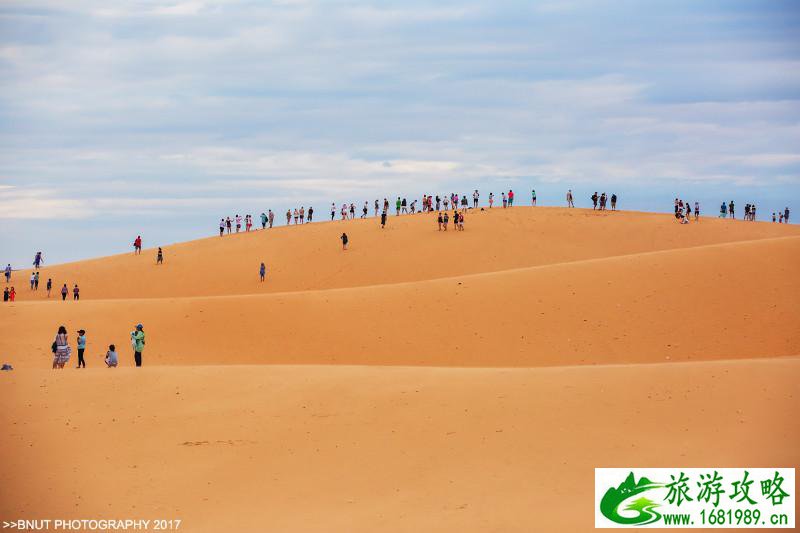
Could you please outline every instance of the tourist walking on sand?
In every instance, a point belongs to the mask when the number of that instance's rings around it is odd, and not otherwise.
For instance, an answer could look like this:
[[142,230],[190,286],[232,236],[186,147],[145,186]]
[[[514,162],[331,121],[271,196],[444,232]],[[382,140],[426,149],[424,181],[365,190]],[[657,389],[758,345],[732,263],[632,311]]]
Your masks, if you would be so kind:
[[141,254],[142,245],[142,241],[141,236],[137,236],[133,244],[135,251],[135,255]]
[[352,221],[355,217],[355,207],[354,203],[351,202],[349,209],[350,218]]
[[[364,206],[363,204],[361,219],[365,219],[367,217],[368,209],[368,203],[369,202],[365,201]],[[377,202],[376,205],[377,207]]]
[[379,200],[377,199],[375,199],[374,205],[374,209],[375,215],[373,215],[377,217],[379,212]]
[[225,226],[225,219],[223,218],[220,219],[219,228],[219,234],[221,238],[224,234]]
[[729,204],[729,208],[728,209],[730,217],[730,218],[735,219],[734,202],[732,199]]
[[265,281],[265,276],[266,270],[265,263],[261,262],[259,270],[260,277],[260,281],[263,282]]
[[52,279],[50,278],[49,277],[46,286],[47,293],[47,297],[50,298],[52,286]]
[[[488,200],[490,210],[493,206],[494,198],[493,192],[490,192]],[[438,206],[437,207],[438,209]]]
[[478,207],[479,201],[479,193],[477,189],[473,192],[473,207],[476,208]]
[[347,250],[348,242],[349,242],[347,234],[343,232],[340,238],[342,242],[342,248],[343,250]]
[[331,221],[333,221],[335,217],[336,207],[335,208],[335,203],[332,203],[331,206]]
[[286,213],[286,224],[289,225],[290,225],[292,216],[291,209],[288,209]]
[[36,277],[34,272],[32,272],[30,278],[30,290],[33,291]]
[[465,212],[466,211],[463,211],[459,214],[458,219],[458,228],[459,232],[464,230]]
[[262,226],[262,230],[267,228],[266,227],[266,226],[268,218],[266,214],[267,213],[262,212],[260,216]]
[[590,197],[592,201],[593,205],[593,210],[596,210],[598,202],[598,193],[595,191],[593,195]]
[[515,196],[513,190],[509,190],[508,195],[508,203],[509,207],[512,207],[513,206],[514,196]]
[[442,231],[443,218],[441,212],[438,212],[437,223],[438,221],[438,231]]
[[300,224],[304,224],[305,214],[305,210],[304,206],[301,206],[299,213]]
[[310,206],[308,211],[307,214],[307,223],[311,223],[313,218],[313,211],[314,213],[313,207]]
[[381,214],[381,229],[384,229],[386,224],[387,218],[387,211],[388,210],[384,209]]
[[226,217],[226,224],[227,234],[229,234],[229,236],[232,232],[232,221],[230,217]]
[[157,256],[157,265],[159,265],[163,264],[163,252],[161,247],[158,247]]
[[5,287],[3,294],[3,300],[4,302],[8,302],[10,297],[9,287]]
[[566,196],[567,204],[568,204],[568,208],[574,208],[573,195],[571,189],[567,192]]
[[68,344],[68,339],[66,327],[62,325],[59,328],[52,345],[52,351],[54,355],[52,369],[63,369],[65,365],[69,360],[71,353],[71,349]]
[[5,267],[4,271],[5,275],[6,283],[9,283],[11,279],[12,269],[10,263]]
[[274,214],[271,210],[268,210],[268,218],[269,228],[272,228],[273,226],[274,218]]
[[535,189],[532,189],[532,206],[536,206],[536,193]]
[[246,225],[246,232],[250,232],[251,229],[253,225],[252,219],[252,215],[248,214],[247,214],[245,219]]
[[86,346],[86,341],[85,330],[81,329],[76,333],[78,333],[77,342],[78,362],[76,368],[85,368],[84,354]]
[[506,208],[508,204],[507,197],[505,192],[503,192],[501,193],[502,197],[502,204],[503,208]]
[[40,266],[43,262],[42,252],[38,251],[35,255],[33,265],[35,269],[39,269],[41,267]]
[[62,301],[66,301],[65,300],[68,294],[69,290],[66,283],[64,283],[61,289]]
[[16,292],[14,287],[13,285],[10,289],[9,294],[9,300],[12,302],[16,301],[15,300]]
[[145,335],[142,324],[137,324],[136,328],[131,334],[131,340],[134,351],[135,367],[142,367],[142,354],[145,344]]
[[239,233],[242,225],[242,217],[238,214],[235,215],[236,233]]
[[789,219],[790,211],[788,207],[785,207],[784,214],[784,219],[785,223],[789,224]]
[[445,211],[443,215],[443,224],[442,222],[443,227],[443,231],[447,232],[447,228],[449,220],[449,216],[447,211]]
[[108,368],[116,368],[118,365],[118,358],[114,344],[110,344],[108,348],[104,361]]
[[396,202],[396,216],[399,216],[400,214],[401,207],[402,203],[400,198],[398,195]]
[[612,211],[616,211],[617,196],[614,192],[611,197],[611,205]]
[[295,208],[293,214],[294,224],[297,225],[299,217],[299,212],[297,208]]
[[79,291],[80,293],[79,288],[77,284],[75,284],[73,290],[73,300],[75,301],[79,300],[80,296]]

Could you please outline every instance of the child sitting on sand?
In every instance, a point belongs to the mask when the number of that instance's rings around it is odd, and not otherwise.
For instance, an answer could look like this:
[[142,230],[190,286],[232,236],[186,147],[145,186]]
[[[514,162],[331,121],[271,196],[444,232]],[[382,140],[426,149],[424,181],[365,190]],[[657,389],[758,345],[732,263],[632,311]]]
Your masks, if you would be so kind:
[[108,368],[117,367],[118,365],[118,359],[117,354],[115,350],[115,345],[110,345],[105,358],[105,362]]

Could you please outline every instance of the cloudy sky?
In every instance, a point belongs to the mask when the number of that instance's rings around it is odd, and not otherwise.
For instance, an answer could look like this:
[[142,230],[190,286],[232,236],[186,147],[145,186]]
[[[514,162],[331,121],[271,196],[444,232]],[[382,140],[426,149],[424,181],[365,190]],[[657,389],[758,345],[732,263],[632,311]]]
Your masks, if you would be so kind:
[[572,188],[581,203],[594,189],[618,193],[623,207],[658,211],[669,210],[675,195],[701,203],[708,214],[724,199],[758,203],[762,216],[786,205],[800,210],[800,1],[598,0],[377,2],[292,0],[223,2],[2,0],[0,10],[0,261],[24,267],[40,249],[51,263],[124,251],[139,233],[149,246],[214,234],[220,216],[313,205],[321,215],[330,204],[395,196],[514,188],[525,199],[534,186],[542,203],[562,204],[565,189]]

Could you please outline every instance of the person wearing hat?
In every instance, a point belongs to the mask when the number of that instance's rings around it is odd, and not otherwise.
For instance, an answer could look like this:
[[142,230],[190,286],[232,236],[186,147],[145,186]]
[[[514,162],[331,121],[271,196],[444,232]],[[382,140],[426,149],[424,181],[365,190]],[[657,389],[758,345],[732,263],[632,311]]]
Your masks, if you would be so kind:
[[84,353],[86,346],[86,341],[85,330],[81,329],[77,331],[78,335],[77,341],[78,361],[77,368],[86,367],[84,357]]
[[142,367],[142,352],[144,348],[145,342],[145,335],[142,324],[137,324],[136,329],[131,334],[131,339],[132,345],[134,349],[135,365],[137,367]]

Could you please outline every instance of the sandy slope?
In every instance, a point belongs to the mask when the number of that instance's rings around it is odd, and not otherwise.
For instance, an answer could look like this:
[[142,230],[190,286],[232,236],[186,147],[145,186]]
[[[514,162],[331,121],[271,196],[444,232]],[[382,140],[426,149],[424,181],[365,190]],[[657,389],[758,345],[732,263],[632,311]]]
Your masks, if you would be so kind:
[[243,531],[364,532],[449,531],[590,531],[593,526],[593,468],[597,466],[787,466],[800,464],[800,428],[790,415],[800,410],[800,358],[730,362],[524,369],[483,369],[245,366],[68,371],[57,375],[40,371],[3,376],[2,450],[13,450],[0,471],[0,515],[4,517],[110,517],[183,518],[185,532]]
[[[800,235],[800,226],[759,223],[703,218],[700,223],[679,227],[671,216],[647,213],[597,212],[581,209],[537,208],[513,208],[469,213],[464,233],[438,233],[434,215],[390,217],[387,229],[381,231],[375,219],[281,227],[253,233],[210,238],[165,247],[166,265],[156,267],[154,249],[146,249],[140,257],[129,254],[45,268],[42,274],[53,279],[56,290],[66,282],[70,288],[77,282],[87,299],[114,298],[226,295],[339,288],[424,280],[561,262],[783,236]],[[20,301],[45,298],[44,291],[34,294],[27,290],[30,270],[14,274]],[[269,283],[257,284],[259,264],[263,261],[269,266]],[[339,237],[344,230],[352,240],[349,253],[341,254]]]
[[800,321],[798,317],[800,236],[600,259],[437,280],[347,289],[246,296],[26,303],[10,305],[3,316],[11,334],[0,337],[0,353],[9,354],[17,366],[48,366],[49,346],[58,324],[65,323],[72,332],[82,327],[90,333],[91,364],[96,365],[110,342],[121,348],[125,364],[131,364],[127,335],[137,321],[145,324],[149,338],[145,356],[148,364],[308,363],[468,366],[531,366],[620,362],[647,362],[792,355],[800,353]]
[[[85,298],[79,302],[47,301],[22,289],[20,301],[0,306],[0,361],[14,364],[16,371],[0,374],[0,450],[0,518],[182,518],[185,531],[587,531],[592,529],[594,466],[799,466],[800,376],[800,232],[797,227],[710,219],[683,227],[664,215],[536,208],[469,214],[466,233],[440,235],[426,215],[392,219],[388,231],[377,230],[373,221],[322,224],[184,243],[167,249],[167,266],[155,267],[150,256],[118,256],[46,268],[46,276],[80,282]],[[82,327],[89,331],[88,370],[49,371],[49,346],[60,323],[73,332]],[[144,369],[133,369],[127,333],[140,320],[149,334]],[[100,355],[112,341],[120,347],[122,369],[103,370]],[[265,255],[272,269],[267,284],[256,282],[257,265]],[[337,238],[344,227],[353,240],[352,250],[341,252]]]

